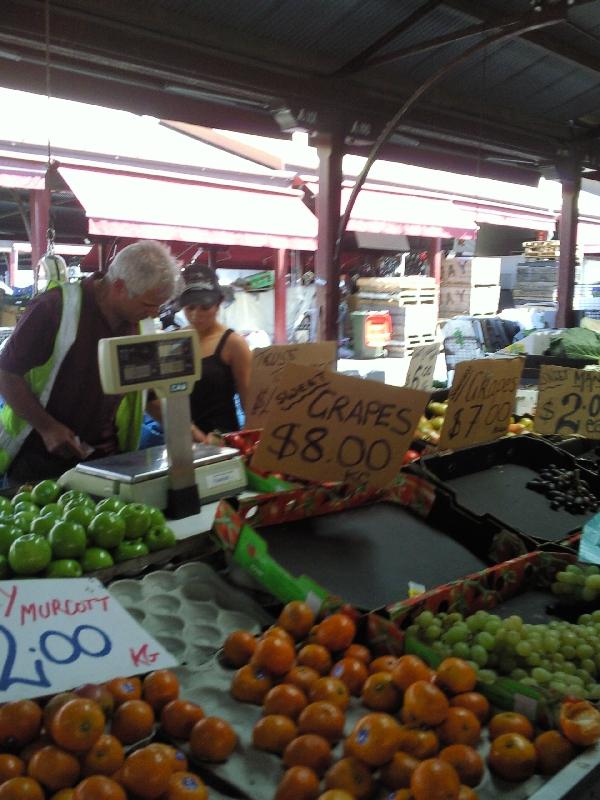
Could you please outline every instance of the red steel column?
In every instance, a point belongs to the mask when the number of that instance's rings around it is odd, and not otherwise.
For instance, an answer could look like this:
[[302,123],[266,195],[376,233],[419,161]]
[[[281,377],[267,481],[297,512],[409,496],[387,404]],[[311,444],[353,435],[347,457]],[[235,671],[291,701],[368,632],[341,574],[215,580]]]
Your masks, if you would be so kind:
[[439,303],[440,297],[441,275],[442,251],[441,247],[442,243],[441,238],[432,238],[428,255],[428,259],[430,267],[430,277],[435,278],[436,288],[436,298],[435,302],[436,308],[436,320],[439,316]]
[[31,263],[33,269],[47,249],[47,233],[49,225],[50,193],[46,188],[40,190],[31,190],[29,194],[30,216],[30,237],[32,249],[31,254]]
[[319,189],[316,206],[318,221],[318,247],[315,257],[315,270],[317,319],[314,328],[318,341],[328,340],[337,341],[338,337],[339,291],[339,276],[334,264],[335,243],[340,220],[343,148],[343,137],[335,133],[318,134],[317,149],[319,157]]
[[559,166],[559,174],[562,186],[562,204],[560,220],[560,256],[558,276],[558,306],[556,322],[556,327],[570,327],[573,323],[573,305],[575,274],[575,264],[578,220],[578,202],[581,183],[581,173],[579,163],[574,159]]
[[287,251],[284,249],[277,250],[275,273],[274,304],[274,344],[287,344],[286,314],[286,302],[287,290],[286,285],[287,263]]

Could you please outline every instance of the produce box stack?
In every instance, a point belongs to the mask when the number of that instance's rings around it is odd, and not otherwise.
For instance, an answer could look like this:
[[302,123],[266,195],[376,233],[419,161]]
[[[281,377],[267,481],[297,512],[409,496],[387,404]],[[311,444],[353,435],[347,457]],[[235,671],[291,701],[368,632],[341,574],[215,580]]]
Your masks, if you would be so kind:
[[408,276],[406,277],[359,278],[357,284],[359,291],[350,297],[348,303],[350,311],[389,311],[392,322],[392,339],[386,347],[388,356],[395,357],[410,356],[416,347],[434,342],[437,319],[436,315],[438,292],[434,279],[420,276]]
[[[523,260],[517,267],[516,283],[513,292],[513,298],[518,303],[552,302],[556,300],[556,294],[558,279],[558,270],[560,255],[560,242],[556,240],[523,242]],[[577,271],[580,276],[579,281],[583,276],[580,266],[582,262],[581,254],[578,250],[576,258]],[[586,291],[581,291],[583,297]]]
[[473,258],[448,258],[443,260],[442,267],[439,316],[443,318],[449,318],[460,314],[479,315],[497,313],[500,292],[500,258],[489,258],[475,257]]

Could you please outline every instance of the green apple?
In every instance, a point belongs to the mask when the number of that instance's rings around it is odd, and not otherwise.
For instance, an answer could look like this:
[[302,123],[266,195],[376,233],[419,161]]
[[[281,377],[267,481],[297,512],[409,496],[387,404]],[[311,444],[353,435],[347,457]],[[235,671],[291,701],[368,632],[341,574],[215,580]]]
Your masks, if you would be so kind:
[[149,506],[150,520],[150,528],[161,526],[166,524],[166,520],[163,512],[159,509],[153,506]]
[[21,512],[25,512],[33,514],[37,516],[40,510],[38,506],[34,503],[26,501],[20,501],[14,505],[14,512],[17,513]]
[[11,576],[11,571],[7,557],[4,555],[0,555],[0,580],[3,580]]
[[56,518],[50,515],[39,516],[34,519],[31,525],[31,532],[40,535],[47,536],[55,523],[57,521]]
[[31,492],[25,491],[20,491],[13,496],[11,500],[11,504],[13,509],[17,503],[23,501],[33,503],[33,497]]
[[4,496],[0,496],[0,514],[3,515],[12,512],[12,505],[9,498]]
[[58,559],[60,560],[51,561],[46,570],[45,576],[51,578],[68,578],[73,577],[77,578],[83,576],[83,570],[80,563],[76,560],[72,559]]
[[48,479],[39,482],[32,488],[31,493],[34,502],[41,506],[55,502],[58,498],[61,492],[61,488],[56,481]]
[[0,523],[0,555],[5,556],[8,554],[11,545],[16,539],[23,535],[23,531],[15,526],[2,523]]
[[106,498],[100,501],[96,505],[96,512],[108,511],[116,513],[127,505],[126,501],[117,496]]
[[144,541],[150,551],[153,552],[165,549],[174,546],[177,541],[174,533],[168,526],[164,525],[154,526],[144,537]]
[[63,508],[57,502],[53,502],[44,505],[41,509],[40,513],[44,516],[52,516],[56,518],[62,518]]
[[40,572],[46,568],[52,559],[52,549],[45,537],[34,534],[24,534],[16,539],[11,545],[9,550],[8,559],[11,569],[18,575],[34,575]]
[[141,503],[129,503],[117,513],[123,520],[125,524],[125,539],[136,539],[145,535],[149,530],[151,526],[151,516],[149,507]]
[[88,493],[78,490],[68,490],[58,498],[57,502],[63,508],[72,501],[76,501],[80,504],[90,504],[95,507],[95,503],[94,502]]
[[115,562],[118,563],[131,559],[141,557],[149,554],[149,549],[142,539],[129,539],[124,541],[114,550],[113,554]]
[[83,504],[78,504],[72,501],[64,507],[63,518],[65,520],[78,523],[87,529],[95,514],[94,508],[85,503]]
[[112,556],[106,549],[95,547],[91,547],[86,550],[82,558],[79,560],[84,573],[87,573],[113,566],[114,562]]
[[120,545],[125,536],[125,522],[119,515],[109,511],[102,511],[94,516],[88,526],[88,533],[94,544],[100,547],[111,549]]
[[65,559],[78,558],[84,555],[87,544],[87,539],[85,529],[77,523],[62,520],[55,522],[48,535],[48,541],[52,549],[52,554],[55,559]]
[[16,527],[20,528],[23,532],[28,533],[31,531],[31,526],[36,517],[36,515],[31,512],[21,511],[14,514],[13,518],[13,522]]

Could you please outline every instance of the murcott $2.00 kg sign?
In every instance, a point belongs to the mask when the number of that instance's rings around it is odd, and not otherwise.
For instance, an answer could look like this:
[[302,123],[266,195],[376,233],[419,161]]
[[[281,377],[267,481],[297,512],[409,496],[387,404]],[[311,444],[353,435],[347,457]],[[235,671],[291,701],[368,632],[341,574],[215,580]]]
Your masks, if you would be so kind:
[[23,698],[30,698],[57,693],[87,682],[99,683],[115,677],[149,672],[156,669],[176,666],[177,660],[135,621],[97,579],[78,579],[0,580],[0,703]]

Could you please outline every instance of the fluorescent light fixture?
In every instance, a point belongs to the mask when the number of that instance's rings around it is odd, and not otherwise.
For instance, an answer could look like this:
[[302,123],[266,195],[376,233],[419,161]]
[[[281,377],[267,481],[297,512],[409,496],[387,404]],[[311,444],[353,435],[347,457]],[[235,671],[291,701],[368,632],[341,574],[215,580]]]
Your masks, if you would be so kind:
[[0,48],[0,58],[12,61],[18,62],[22,60],[21,56],[19,54],[9,51]]

